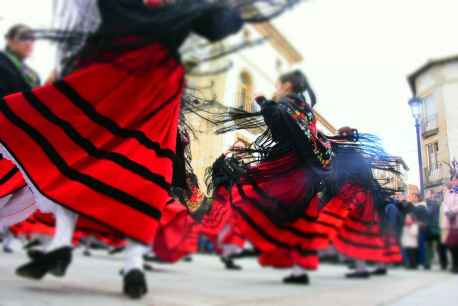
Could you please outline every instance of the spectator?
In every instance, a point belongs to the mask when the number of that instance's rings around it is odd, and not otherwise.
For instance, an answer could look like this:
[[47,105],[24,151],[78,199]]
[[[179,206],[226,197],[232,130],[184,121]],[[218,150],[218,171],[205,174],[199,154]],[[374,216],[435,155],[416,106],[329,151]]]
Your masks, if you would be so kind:
[[444,203],[445,227],[448,232],[445,242],[450,251],[452,255],[452,273],[458,273],[458,180],[453,180],[449,185],[449,191],[445,194]]
[[441,241],[440,216],[441,207],[443,200],[441,194],[439,193],[436,194],[429,190],[426,201],[427,207],[428,217],[427,224],[425,228],[426,241],[425,256],[425,267],[431,267],[432,260],[434,259],[434,250],[436,250],[438,254],[440,265],[442,270],[446,270],[448,265],[447,254],[447,250],[445,245]]
[[423,208],[424,216],[419,216],[416,212],[414,215],[416,222],[419,225],[418,240],[417,264],[421,264],[427,271],[431,268],[427,259],[427,252],[426,248],[427,238],[429,235],[429,215],[427,211],[427,205],[422,194],[418,193],[414,195],[414,202],[415,210],[420,209],[418,208]]
[[403,231],[401,241],[402,246],[404,249],[404,253],[406,257],[405,260],[406,266],[410,269],[417,269],[418,265],[417,257],[418,255],[418,244],[419,226],[414,217],[410,212],[405,219]]
[[34,43],[33,35],[31,29],[24,25],[19,25],[14,26],[9,29],[5,37],[6,39],[6,46],[5,50],[0,52],[0,98],[10,94],[22,91],[27,91],[41,83],[37,73],[25,64],[25,60],[30,57],[33,51]]

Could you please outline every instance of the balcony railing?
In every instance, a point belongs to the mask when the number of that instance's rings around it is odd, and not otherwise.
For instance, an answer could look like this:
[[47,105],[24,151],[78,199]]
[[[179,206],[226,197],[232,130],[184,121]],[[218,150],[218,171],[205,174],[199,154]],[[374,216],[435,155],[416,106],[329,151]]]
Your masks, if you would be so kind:
[[422,128],[422,133],[427,133],[435,131],[438,129],[438,118],[437,114],[435,115],[428,116],[423,118],[421,126]]
[[439,185],[446,181],[448,177],[448,173],[442,168],[444,167],[439,167],[430,169],[426,168],[424,169],[425,177],[425,181],[426,187],[430,186]]

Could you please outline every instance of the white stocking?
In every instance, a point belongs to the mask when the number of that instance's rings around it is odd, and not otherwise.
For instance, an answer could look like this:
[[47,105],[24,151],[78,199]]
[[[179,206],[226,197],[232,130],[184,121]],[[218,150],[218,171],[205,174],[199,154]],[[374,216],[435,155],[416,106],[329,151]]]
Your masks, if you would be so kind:
[[292,269],[292,275],[295,276],[301,276],[305,274],[307,274],[307,270],[306,270],[303,268],[297,265],[295,265]]
[[367,272],[368,270],[365,262],[363,261],[356,261],[356,272]]
[[132,241],[128,240],[128,245],[126,248],[125,255],[124,268],[123,270],[126,275],[129,271],[136,269],[143,270],[143,255],[148,253],[147,252],[149,251],[150,247],[141,244],[137,242]]
[[6,248],[11,248],[14,240],[14,235],[7,229],[6,228],[5,233],[3,240],[3,247]]
[[72,243],[73,235],[77,221],[78,215],[60,206],[55,209],[54,214],[56,222],[55,229],[55,233],[47,249],[48,252],[64,247],[71,247]]

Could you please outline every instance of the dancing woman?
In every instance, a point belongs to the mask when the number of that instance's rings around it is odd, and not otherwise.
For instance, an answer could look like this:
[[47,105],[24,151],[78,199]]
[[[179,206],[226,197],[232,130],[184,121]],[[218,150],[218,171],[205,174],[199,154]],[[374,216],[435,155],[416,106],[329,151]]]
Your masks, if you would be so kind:
[[369,137],[368,144],[363,144],[354,130],[345,128],[337,137],[327,137],[316,129],[317,120],[312,108],[316,101],[315,95],[306,78],[299,70],[281,76],[277,84],[276,92],[272,100],[256,98],[262,112],[250,114],[236,109],[219,121],[226,125],[218,131],[222,133],[239,129],[265,126],[266,130],[248,149],[236,151],[241,160],[222,157],[216,161],[210,172],[210,190],[213,190],[213,205],[210,214],[223,219],[220,215],[229,210],[237,220],[237,225],[243,234],[261,254],[258,259],[261,265],[282,268],[293,268],[293,274],[283,279],[285,283],[309,284],[309,280],[305,270],[317,269],[319,263],[317,252],[329,245],[330,234],[335,230],[335,224],[318,221],[322,211],[336,196],[345,197],[345,204],[363,207],[368,202],[358,196],[357,187],[351,183],[358,183],[362,193],[385,197],[385,189],[377,187],[377,183],[372,173],[372,169],[383,168],[390,172],[392,160]]
[[28,92],[4,98],[0,104],[0,140],[4,154],[17,164],[34,194],[40,210],[53,213],[56,218],[56,234],[44,255],[19,268],[16,272],[21,276],[39,280],[48,273],[58,276],[64,275],[72,259],[71,238],[79,215],[108,227],[129,238],[124,269],[124,294],[137,299],[148,291],[142,269],[142,255],[153,242],[163,209],[170,198],[181,98],[184,85],[185,70],[181,62],[179,48],[191,33],[199,35],[214,43],[239,31],[245,22],[260,22],[276,16],[298,1],[224,1],[186,0],[164,1],[120,0],[56,1],[56,10],[64,13],[61,20],[62,28],[34,33],[37,39],[50,39],[59,42],[59,64],[56,82]]

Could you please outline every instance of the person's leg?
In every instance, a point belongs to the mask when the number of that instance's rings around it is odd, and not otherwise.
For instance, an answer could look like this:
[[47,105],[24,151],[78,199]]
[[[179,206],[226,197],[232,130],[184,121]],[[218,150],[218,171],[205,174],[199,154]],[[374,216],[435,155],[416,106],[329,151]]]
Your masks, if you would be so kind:
[[143,270],[143,265],[144,263],[143,256],[149,251],[150,247],[137,243],[138,242],[129,241],[125,251],[125,257],[123,273],[124,277],[124,286],[123,290],[126,295],[132,298],[136,299],[141,297],[146,294],[148,290],[145,276]]
[[141,270],[142,270],[144,261],[143,256],[149,251],[149,247],[143,245],[136,242],[130,241],[129,241],[128,245],[126,248],[125,252],[124,269],[123,268],[124,274],[136,269]]
[[447,249],[445,245],[438,239],[436,242],[437,251],[439,258],[440,266],[442,270],[446,270],[448,268],[448,264]]
[[65,247],[71,247],[72,245],[73,234],[76,226],[78,215],[64,208],[59,206],[54,213],[55,219],[55,233],[50,243],[47,247],[48,252]]
[[412,257],[411,261],[412,267],[413,269],[417,269],[418,268],[418,264],[419,252],[420,252],[418,248],[412,248]]
[[425,266],[426,268],[426,246],[425,235],[424,230],[421,230],[418,239],[418,246],[416,250],[416,252],[417,256],[415,262],[417,263],[417,267],[419,264]]
[[78,215],[60,206],[54,211],[55,219],[55,233],[50,243],[47,247],[47,251],[31,256],[32,260],[29,262],[19,267],[16,272],[19,276],[36,280],[41,279],[48,273],[58,277],[63,277],[66,273],[68,267],[72,260],[72,240],[78,216]]
[[362,261],[359,260],[355,261],[355,272],[346,274],[345,277],[348,278],[369,278],[370,276],[370,272],[369,272],[365,261]]
[[374,269],[371,273],[371,275],[382,276],[387,275],[388,271],[387,269],[387,265],[383,263],[378,263],[376,266],[375,271]]
[[226,269],[231,270],[240,270],[243,268],[235,263],[232,257],[234,255],[242,253],[242,249],[238,246],[230,244],[225,244],[222,247],[221,261],[225,264]]
[[403,263],[405,268],[410,268],[411,264],[409,263],[411,263],[410,258],[410,252],[408,248],[404,248],[402,249],[403,259]]
[[4,233],[3,242],[3,251],[6,253],[13,253],[12,242],[13,244],[14,239],[15,239],[13,234],[11,233],[9,229],[6,229]]
[[406,266],[410,269],[416,269],[417,267],[417,253],[415,248],[406,248],[406,252],[407,256],[408,266]]
[[458,247],[452,247],[450,249],[452,256],[452,272],[454,273],[458,273]]
[[424,262],[424,266],[427,270],[431,269],[432,262],[434,254],[433,249],[433,243],[435,243],[431,240],[426,240],[425,243],[425,249]]
[[287,284],[297,284],[308,285],[310,282],[307,272],[307,270],[298,265],[295,265],[292,269],[290,276],[283,278],[283,282]]

